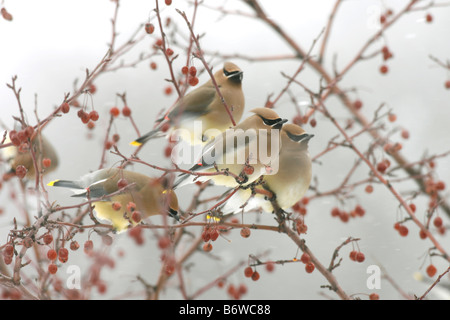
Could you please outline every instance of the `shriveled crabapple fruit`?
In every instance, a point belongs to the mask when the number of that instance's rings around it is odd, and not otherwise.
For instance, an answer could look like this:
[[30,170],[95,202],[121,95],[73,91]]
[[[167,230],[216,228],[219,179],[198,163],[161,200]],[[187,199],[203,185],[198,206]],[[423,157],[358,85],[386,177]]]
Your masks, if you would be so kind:
[[57,272],[58,268],[56,264],[52,263],[50,264],[49,264],[48,268],[48,272],[51,274],[55,274]]
[[306,264],[305,267],[305,271],[308,273],[312,273],[314,271],[315,267],[314,263],[310,262]]
[[155,28],[153,24],[151,23],[146,23],[144,27],[145,30],[147,34],[152,34],[154,32]]
[[246,277],[250,278],[253,274],[254,272],[252,267],[249,266],[244,269],[244,273],[245,277]]
[[258,281],[260,277],[260,274],[256,271],[254,271],[251,277],[253,281]]
[[247,238],[250,236],[251,232],[249,228],[247,227],[245,227],[241,229],[240,234],[242,237]]

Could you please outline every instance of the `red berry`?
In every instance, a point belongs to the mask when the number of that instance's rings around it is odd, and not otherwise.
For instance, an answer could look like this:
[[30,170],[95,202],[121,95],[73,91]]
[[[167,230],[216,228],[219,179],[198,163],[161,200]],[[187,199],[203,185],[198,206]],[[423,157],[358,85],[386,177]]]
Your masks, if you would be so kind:
[[131,216],[131,220],[136,223],[139,223],[142,219],[142,215],[140,211],[136,210],[135,212],[134,210]]
[[112,107],[110,110],[110,114],[115,117],[118,117],[120,113],[120,110],[116,107]]
[[266,267],[265,265],[267,271],[269,272],[273,272],[275,268],[275,263],[271,261],[270,261],[266,263]]
[[349,255],[349,256],[352,261],[356,261],[356,257],[358,253],[358,251],[354,250],[352,250]]
[[116,201],[112,203],[112,208],[117,211],[119,211],[121,209],[122,205],[120,204],[121,203]]
[[435,217],[433,221],[434,226],[438,228],[439,228],[443,225],[443,221],[441,217]]
[[189,76],[188,83],[192,86],[196,86],[198,84],[199,80],[196,76],[191,76],[190,78]]
[[310,121],[310,125],[314,128],[317,124],[317,122],[315,118],[312,118]]
[[173,55],[174,51],[170,48],[167,48],[166,51],[166,55],[169,56]]
[[205,252],[209,252],[211,251],[213,247],[211,243],[209,242],[208,242],[203,245],[203,249]]
[[20,179],[23,179],[26,175],[28,170],[22,165],[18,165],[15,169],[16,176]]
[[244,284],[240,284],[238,288],[238,291],[240,295],[246,294],[248,290],[246,285]]
[[356,261],[360,263],[362,263],[365,259],[365,255],[361,252],[357,252],[356,257]]
[[136,209],[136,205],[135,203],[130,201],[127,205],[127,211],[130,212],[134,212]]
[[119,179],[117,183],[117,187],[120,189],[125,188],[128,184],[127,180],[124,178],[120,178],[122,179]]
[[7,8],[2,7],[0,11],[3,18],[8,21],[12,21],[13,17],[12,16],[6,9]]
[[164,150],[164,154],[166,158],[170,158],[172,153],[173,147],[170,145],[168,145]]
[[247,227],[245,227],[241,229],[240,234],[242,237],[247,238],[250,236],[251,232],[249,228]]
[[308,273],[312,273],[314,271],[315,267],[314,263],[310,262],[309,263],[305,265],[305,271]]
[[250,166],[251,165],[246,165],[243,170],[246,175],[248,176],[253,174],[254,172],[254,167]]
[[335,207],[331,210],[331,213],[332,217],[338,217],[340,215],[340,211],[339,208]]
[[358,110],[362,108],[362,104],[363,105],[361,100],[357,99],[359,100],[355,100],[353,103],[353,107]]
[[377,169],[380,173],[384,173],[385,172],[387,168],[387,164],[383,161],[377,164]]
[[391,113],[389,113],[388,118],[389,121],[391,122],[395,122],[397,120],[397,116],[395,114]]
[[435,186],[438,191],[441,191],[445,189],[445,183],[442,181],[438,181]]
[[360,216],[360,217],[364,216],[365,212],[364,208],[363,208],[359,205],[358,204],[355,208],[355,211],[356,215]]
[[156,70],[157,68],[157,63],[156,62],[152,62],[150,63],[150,67],[152,70]]
[[31,138],[34,132],[34,128],[31,126],[27,126],[25,129],[25,133],[27,138]]
[[379,300],[379,295],[377,293],[373,293],[369,295],[369,299],[372,300]]
[[260,277],[260,274],[256,271],[254,271],[251,277],[253,281],[258,281]]
[[249,277],[248,278],[252,277],[252,276],[254,272],[252,267],[249,266],[244,269],[244,273],[245,277]]
[[94,84],[90,84],[88,89],[91,94],[94,94],[97,90],[96,86]]
[[14,249],[13,245],[9,244],[7,244],[4,248],[3,254],[7,256],[12,257],[14,253]]
[[387,65],[383,65],[380,67],[380,71],[382,74],[386,74],[388,71],[389,70]]
[[426,16],[426,22],[431,23],[433,20],[433,16],[432,15],[428,13]]
[[57,272],[58,268],[56,264],[52,263],[50,264],[49,264],[48,268],[48,272],[51,274],[55,274]]
[[400,225],[399,228],[399,230],[398,230],[401,236],[405,237],[406,236],[407,236],[409,231],[407,227],[403,225]]
[[162,236],[164,237],[160,237],[158,241],[158,247],[161,249],[165,249],[170,246],[171,242],[170,238],[166,236]]
[[305,264],[309,263],[311,260],[310,255],[306,253],[303,253],[300,259],[301,262]]
[[168,6],[170,6],[172,4],[172,0],[165,0],[165,4]]
[[427,234],[424,230],[420,230],[419,235],[419,236],[421,239],[425,239],[427,238]]
[[60,248],[58,251],[59,261],[63,263],[67,262],[68,258],[68,250],[65,248]]
[[170,86],[167,86],[164,90],[165,94],[168,95],[172,94],[173,90],[174,89]]
[[145,30],[147,34],[151,34],[153,33],[155,28],[153,24],[151,23],[146,23],[145,26]]
[[53,241],[53,237],[52,234],[48,233],[43,236],[43,240],[46,245],[48,245]]
[[426,272],[429,277],[433,277],[436,273],[437,271],[436,267],[432,264],[431,264],[427,267]]
[[365,188],[365,192],[370,194],[371,193],[372,193],[374,189],[372,185],[367,185]]
[[187,66],[183,66],[181,70],[181,71],[183,75],[187,75],[189,71],[189,68]]
[[97,121],[99,119],[99,115],[97,111],[94,110],[90,112],[89,115],[90,120],[95,121]]
[[401,133],[402,138],[404,139],[408,139],[410,135],[408,130],[404,129],[403,129]]
[[189,74],[190,76],[195,77],[197,73],[197,70],[195,66],[191,66],[189,69]]
[[131,114],[131,110],[128,106],[124,106],[122,110],[122,114],[126,117],[129,117]]
[[450,80],[447,80],[445,83],[445,87],[446,89],[450,89]]
[[213,241],[217,240],[218,236],[219,236],[219,232],[215,229],[211,231],[210,234],[210,240]]
[[57,256],[57,252],[53,249],[51,249],[47,251],[47,257],[48,259],[54,261],[52,260],[56,260]]
[[51,166],[51,159],[47,158],[45,158],[42,160],[42,164],[44,168],[47,168]]
[[102,238],[102,243],[107,246],[110,246],[113,242],[113,238],[109,235],[103,235]]
[[73,241],[69,244],[71,245],[69,246],[72,251],[74,251],[78,250],[80,246],[78,242],[77,241]]
[[92,252],[93,248],[93,241],[91,240],[87,240],[84,244],[84,252],[87,253],[87,254]]

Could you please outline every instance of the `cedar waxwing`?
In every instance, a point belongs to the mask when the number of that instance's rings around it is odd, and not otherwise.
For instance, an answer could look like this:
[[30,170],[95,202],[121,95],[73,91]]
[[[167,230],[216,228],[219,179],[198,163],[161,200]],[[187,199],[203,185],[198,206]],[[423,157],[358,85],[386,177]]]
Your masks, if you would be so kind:
[[[40,172],[46,174],[56,169],[58,165],[58,157],[56,151],[47,139],[42,135],[37,134],[33,137],[31,145],[34,151],[36,160],[36,164]],[[35,167],[32,156],[31,151],[23,145],[18,147],[12,146],[2,149],[2,155],[10,167],[9,174],[15,174],[15,170],[19,165],[23,165],[27,170],[25,177],[26,179],[30,180],[35,178]],[[50,165],[44,169],[42,160],[46,158],[50,159]],[[8,136],[5,140],[5,144],[11,142]]]
[[[112,222],[114,232],[122,232],[131,226],[135,225],[140,221],[134,221],[132,213],[138,211],[140,212],[143,219],[149,216],[166,213],[178,220],[178,201],[175,193],[171,190],[166,190],[159,179],[146,176],[142,174],[117,168],[104,168],[82,176],[78,181],[62,180],[56,180],[49,183],[49,186],[65,187],[73,189],[76,193],[72,197],[83,197],[93,199],[102,198],[97,201],[93,202],[95,212],[98,218],[107,220]],[[110,197],[107,196],[112,193],[116,193]],[[117,193],[122,188],[123,190]]]
[[[169,135],[176,128],[180,128],[177,132],[183,140],[188,141],[191,145],[204,144],[213,137],[227,129],[233,125],[229,115],[210,78],[209,81],[187,94],[179,100],[172,111],[164,118],[158,119],[159,124],[155,129],[140,137],[130,144],[140,146],[149,139]],[[214,74],[214,78],[227,105],[231,113],[236,124],[240,122],[244,109],[245,101],[242,86],[243,73],[238,66],[230,62],[225,62],[223,68]],[[162,133],[160,129],[168,123],[171,127],[166,133]],[[201,122],[201,128],[194,127],[195,123],[198,127]]]
[[[198,173],[214,173],[218,170],[227,170],[233,175],[223,175],[225,174],[199,176],[191,174],[181,174],[179,180],[175,182],[174,188],[196,181],[204,181],[211,180],[216,184],[231,187],[248,184],[254,181],[262,175],[274,173],[278,168],[277,164],[280,147],[280,129],[287,120],[280,118],[276,112],[271,109],[265,108],[257,108],[250,111],[255,113],[236,126],[223,132],[204,147],[202,151],[201,160],[188,170]],[[235,176],[239,176],[243,179],[238,182]]]
[[[286,124],[282,127],[281,134],[281,148],[279,158],[279,169],[276,174],[264,176],[264,182],[262,186],[256,186],[256,188],[263,188],[275,194],[277,202],[281,209],[285,210],[291,207],[301,199],[309,187],[312,175],[311,161],[308,149],[308,142],[314,135],[306,133],[300,126],[293,124]],[[244,209],[246,211],[260,207],[267,212],[273,212],[273,208],[270,201],[263,195],[257,193],[252,197],[252,190],[241,188],[230,198],[224,206],[222,211],[226,213],[243,211],[241,207],[249,200]]]

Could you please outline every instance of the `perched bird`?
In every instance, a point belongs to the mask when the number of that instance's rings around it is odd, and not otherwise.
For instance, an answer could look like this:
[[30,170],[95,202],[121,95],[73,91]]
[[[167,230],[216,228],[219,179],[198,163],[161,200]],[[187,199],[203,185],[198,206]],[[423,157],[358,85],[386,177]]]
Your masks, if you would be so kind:
[[[34,179],[36,174],[33,158],[30,148],[25,144],[21,144],[19,147],[15,146],[15,145],[1,149],[4,160],[8,163],[10,168],[8,174],[15,175],[16,168],[20,165],[24,166],[27,170],[25,178],[29,180]],[[58,157],[55,149],[45,137],[41,134],[37,134],[32,138],[31,145],[33,149],[37,167],[40,172],[46,174],[56,169],[58,165]],[[5,140],[5,144],[11,142],[8,136]]]
[[138,223],[141,219],[134,219],[133,213],[140,212],[142,219],[154,215],[167,213],[171,216],[178,220],[178,201],[175,193],[171,190],[165,189],[160,179],[152,178],[142,174],[117,168],[106,168],[92,172],[81,177],[80,180],[73,181],[67,180],[54,180],[47,185],[51,186],[72,188],[76,192],[72,197],[82,197],[97,200],[93,203],[96,216],[100,219],[104,219],[112,222],[114,232],[121,232]]
[[[286,124],[282,127],[281,134],[281,148],[279,158],[279,169],[277,173],[273,175],[267,175],[263,177],[263,185],[255,188],[262,188],[269,191],[274,194],[276,200],[281,209],[285,210],[291,207],[303,197],[309,187],[312,175],[311,161],[308,149],[308,142],[315,135],[306,133],[304,129],[297,125],[293,124]],[[273,207],[266,195],[255,193],[252,197],[252,192],[251,188],[241,189],[231,196],[221,210],[225,213],[237,212],[242,211],[241,207],[245,204],[245,211],[261,207],[265,212],[273,212]]]
[[215,173],[218,171],[226,170],[229,174],[201,175],[189,174],[185,173],[180,176],[179,180],[175,182],[174,188],[196,181],[202,181],[212,180],[215,184],[230,187],[249,184],[262,175],[275,173],[278,168],[278,157],[280,149],[280,129],[287,120],[280,118],[276,112],[271,109],[265,108],[257,108],[250,111],[255,113],[236,126],[223,132],[221,135],[217,136],[203,148],[200,161],[188,170],[194,173]]
[[[159,123],[155,129],[145,134],[134,141],[130,143],[138,147],[150,139],[162,136],[170,135],[174,129],[178,129],[176,134],[192,145],[203,144],[219,133],[234,125],[211,79],[209,81],[187,94],[178,101],[171,112],[165,117],[157,120]],[[214,78],[227,105],[231,113],[235,123],[239,123],[244,111],[245,101],[242,86],[243,73],[239,67],[230,62],[225,62],[223,68],[214,73]],[[161,132],[164,126],[171,127],[165,132]]]

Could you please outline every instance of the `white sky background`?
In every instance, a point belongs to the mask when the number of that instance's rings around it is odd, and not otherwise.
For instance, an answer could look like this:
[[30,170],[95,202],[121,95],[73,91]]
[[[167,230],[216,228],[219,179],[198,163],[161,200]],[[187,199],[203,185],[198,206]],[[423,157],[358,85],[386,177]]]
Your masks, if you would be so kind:
[[[0,20],[0,121],[12,127],[12,115],[18,115],[17,104],[11,92],[4,84],[10,83],[12,75],[18,75],[18,86],[22,87],[22,101],[31,123],[35,123],[33,112],[36,92],[39,116],[44,117],[60,104],[66,92],[71,92],[75,78],[83,79],[85,68],[92,69],[105,54],[111,37],[111,19],[114,6],[111,1],[38,1],[25,0],[3,2],[15,19],[11,22]],[[385,39],[395,56],[388,63],[390,70],[387,76],[380,75],[381,56],[358,63],[344,79],[340,86],[359,89],[352,97],[360,97],[369,115],[383,102],[398,115],[398,122],[410,131],[412,137],[403,143],[405,156],[416,161],[426,152],[433,155],[450,149],[450,136],[447,122],[450,117],[449,90],[444,90],[444,83],[450,75],[427,57],[431,54],[444,61],[450,58],[450,45],[448,38],[450,7],[410,13],[385,34]],[[410,225],[410,237],[400,238],[392,227],[398,217],[397,205],[390,193],[377,185],[375,193],[369,196],[357,191],[358,198],[349,207],[359,202],[367,209],[366,217],[343,224],[330,216],[330,209],[338,203],[334,198],[325,198],[313,202],[308,208],[307,222],[308,226],[307,243],[325,265],[329,263],[333,251],[347,236],[360,237],[359,247],[366,255],[366,260],[362,265],[348,261],[349,246],[342,251],[343,263],[335,272],[337,279],[347,293],[373,292],[366,288],[366,267],[372,264],[382,264],[405,291],[422,294],[427,287],[414,281],[412,275],[421,268],[430,242],[419,240],[417,227]],[[160,109],[169,107],[175,98],[175,94],[168,97],[163,94],[169,76],[163,57],[157,57],[158,71],[151,71],[146,61],[138,67],[104,75],[95,82],[99,91],[86,101],[89,107],[93,104],[101,117],[91,139],[85,139],[88,133],[73,111],[50,124],[45,132],[59,152],[62,165],[45,179],[65,178],[72,179],[98,167],[109,107],[121,104],[115,93],[125,93],[137,124],[143,133],[150,127]],[[199,8],[195,28],[198,34],[207,33],[200,43],[205,51],[256,56],[292,53],[267,27],[251,19],[229,16],[221,19],[211,10]],[[186,275],[188,290],[192,291],[220,275],[250,254],[258,254],[270,248],[269,259],[292,259],[296,253],[295,245],[283,235],[254,230],[250,239],[242,239],[235,230],[229,241],[220,238],[214,244],[213,254],[221,257],[222,261],[215,261],[201,254],[195,255],[193,269]],[[385,4],[396,12],[408,2],[403,0],[381,1],[346,0],[339,9],[329,41],[325,65],[330,69],[333,54],[337,54],[338,69],[344,67],[369,37],[376,32],[376,16]],[[318,292],[333,295],[318,287],[327,281],[316,271],[310,275],[305,273],[302,263],[277,266],[274,274],[268,274],[261,268],[262,279],[254,283],[239,272],[229,278],[232,283],[247,283],[250,292],[243,298],[260,299],[284,299],[323,298]],[[264,8],[306,50],[325,25],[334,1],[261,1]],[[129,251],[134,245],[125,234],[115,238],[112,254],[119,248],[128,250],[126,258],[118,262],[114,270],[101,273],[105,279],[112,278],[107,297],[121,296],[123,289],[136,291],[137,285],[131,282],[132,276],[139,273],[151,283],[159,272],[158,249],[149,244],[146,251],[140,249]],[[298,66],[298,61],[250,63],[242,60],[235,60],[244,71],[244,89],[246,97],[246,110],[263,105],[268,95],[279,92],[286,82],[279,71],[292,74]],[[356,157],[349,150],[343,149],[322,158],[322,165],[315,164],[314,170],[323,191],[337,187]],[[130,35],[140,23],[146,22],[155,2],[134,0],[121,2],[117,27],[119,44]],[[312,156],[322,151],[337,130],[319,115],[317,128],[304,127],[316,135],[309,145]],[[113,129],[121,134],[121,151],[127,155],[134,149],[127,144],[136,136],[126,119],[119,119]],[[187,35],[186,27],[174,8],[192,13],[184,1],[174,0],[172,6],[166,8],[161,0],[162,17],[170,16]],[[161,140],[142,150],[141,157],[155,164],[168,164],[161,155],[166,143]],[[286,95],[277,107],[278,113],[289,120],[294,116],[294,107]],[[440,177],[450,186],[449,158],[437,162]],[[50,190],[50,198],[64,204],[74,202],[65,190]],[[397,299],[400,295],[386,282],[382,282],[382,289],[377,291],[384,299]],[[11,217],[3,215],[0,219],[0,244],[5,241]],[[313,88],[317,87],[318,80],[316,74],[306,71],[298,79]],[[348,116],[336,99],[329,99],[328,106],[338,116]],[[213,289],[199,298],[223,299],[228,297],[223,290]],[[149,37],[127,57],[133,57],[153,44],[155,38]],[[172,280],[173,289],[166,291],[162,297],[166,299],[181,298],[176,290],[177,280]],[[229,10],[247,10],[239,1],[224,1]],[[83,252],[72,254],[68,262],[83,261]],[[194,190],[187,187],[180,198],[186,202]],[[179,70],[186,60],[182,51],[174,69]],[[430,12],[434,18],[433,24],[425,24],[425,12]],[[308,96],[297,89],[299,101],[309,101]],[[274,223],[270,214],[261,217],[263,223]],[[419,212],[426,209],[427,201],[417,202]],[[8,203],[7,192],[3,190],[0,196],[1,202]],[[368,52],[380,49],[384,42],[378,41]],[[450,250],[448,238],[437,237]],[[433,262],[443,272],[441,261],[434,257]],[[156,173],[146,168],[134,167],[151,175]],[[367,175],[368,167],[361,167],[360,177]],[[109,156],[109,165],[117,160]],[[223,2],[205,1],[212,5]],[[244,221],[254,221],[253,215]],[[208,78],[203,74],[200,83]],[[147,241],[153,238],[149,232]]]

